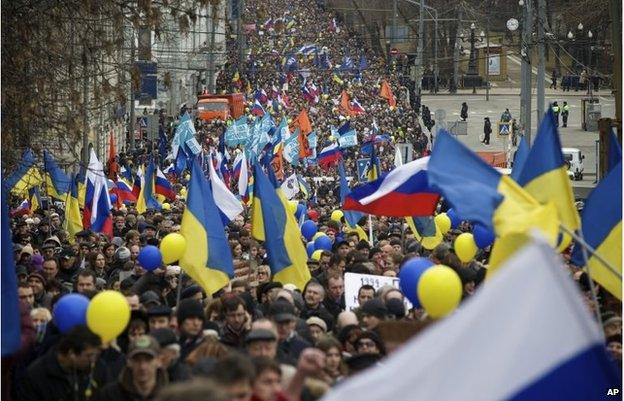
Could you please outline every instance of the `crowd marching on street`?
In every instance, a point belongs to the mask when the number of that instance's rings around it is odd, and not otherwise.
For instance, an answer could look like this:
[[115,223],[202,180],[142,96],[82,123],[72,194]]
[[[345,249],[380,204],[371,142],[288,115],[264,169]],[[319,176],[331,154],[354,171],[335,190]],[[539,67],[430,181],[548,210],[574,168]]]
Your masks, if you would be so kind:
[[[229,35],[226,62],[216,77],[217,93],[244,93],[246,107],[242,119],[204,121],[185,105],[175,117],[161,112],[159,140],[141,142],[136,150],[112,140],[109,158],[99,162],[94,151],[75,177],[60,170],[50,154],[26,152],[18,170],[3,181],[10,218],[3,214],[2,261],[3,303],[11,304],[4,291],[5,272],[10,265],[18,299],[13,303],[19,340],[10,354],[5,354],[5,311],[3,306],[3,349],[2,396],[16,401],[235,400],[318,400],[362,371],[381,365],[410,338],[436,326],[438,318],[450,319],[455,308],[487,287],[494,239],[507,234],[494,211],[488,215],[490,226],[469,214],[483,198],[466,198],[464,208],[445,184],[444,174],[433,174],[441,163],[435,154],[451,136],[434,137],[432,113],[421,101],[414,86],[383,54],[377,54],[319,2],[302,0],[246,0],[243,15],[246,49],[242,60],[237,35]],[[566,275],[572,278],[596,324],[601,324],[608,359],[621,369],[622,347],[621,295],[600,276],[591,278],[578,260],[579,242],[554,234]],[[445,265],[458,284],[448,305],[428,300],[417,279],[435,265]],[[569,108],[565,101],[561,107],[555,103],[548,113],[567,126]],[[508,108],[499,119],[512,125],[514,146],[522,140]],[[456,172],[470,187],[470,164],[458,162]],[[493,124],[485,118],[482,143],[489,144]],[[404,165],[418,166],[419,172],[403,179]],[[400,152],[400,143],[413,148],[412,160]],[[392,175],[403,182],[382,193]],[[529,180],[523,170],[515,179],[524,189]],[[463,103],[459,117],[468,119],[468,105]],[[35,158],[40,158],[46,166],[37,172]]]

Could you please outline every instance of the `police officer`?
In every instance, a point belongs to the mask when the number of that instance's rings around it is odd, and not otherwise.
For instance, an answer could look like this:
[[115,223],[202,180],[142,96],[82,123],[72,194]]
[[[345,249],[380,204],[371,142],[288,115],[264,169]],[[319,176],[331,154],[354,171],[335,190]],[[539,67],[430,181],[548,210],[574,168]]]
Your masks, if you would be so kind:
[[556,127],[559,127],[559,121],[560,107],[559,107],[557,102],[553,102],[552,106],[552,110],[555,118],[555,123]]
[[569,105],[564,101],[562,106],[562,110],[561,112],[563,127],[567,127],[567,123],[569,114]]

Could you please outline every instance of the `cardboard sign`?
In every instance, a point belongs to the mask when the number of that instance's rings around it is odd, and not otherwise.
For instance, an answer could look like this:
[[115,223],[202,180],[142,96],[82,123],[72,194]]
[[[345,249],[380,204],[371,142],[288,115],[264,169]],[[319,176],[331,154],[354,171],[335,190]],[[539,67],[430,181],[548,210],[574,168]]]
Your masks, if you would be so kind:
[[[351,311],[360,306],[358,300],[358,290],[364,285],[370,285],[374,287],[376,291],[385,285],[389,285],[395,288],[399,289],[399,285],[400,279],[397,277],[391,277],[374,275],[351,273],[345,273],[344,277],[345,299],[346,310]],[[405,298],[405,304],[406,310],[410,310],[412,308],[412,304]]]

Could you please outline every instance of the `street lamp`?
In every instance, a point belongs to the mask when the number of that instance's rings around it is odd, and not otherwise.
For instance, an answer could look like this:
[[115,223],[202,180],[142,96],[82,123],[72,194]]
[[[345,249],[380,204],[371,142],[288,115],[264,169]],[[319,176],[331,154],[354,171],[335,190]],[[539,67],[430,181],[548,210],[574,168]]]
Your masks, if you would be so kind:
[[591,69],[592,59],[592,40],[593,34],[590,29],[587,34],[588,38],[587,65],[586,71],[587,69],[587,78],[588,90],[588,94],[589,94],[591,98],[593,94],[592,92],[593,82]]
[[579,31],[582,31],[583,29],[583,24],[581,23],[579,23],[577,27]]
[[574,38],[574,35],[570,30],[567,35],[567,38],[571,40]]
[[476,94],[477,81],[481,81],[478,73],[477,64],[477,60],[475,46],[476,43],[480,43],[484,41],[485,34],[481,31],[480,38],[475,38],[475,33],[476,27],[473,22],[470,26],[470,39],[465,39],[463,34],[464,33],[460,34],[460,39],[464,42],[469,42],[471,46],[470,51],[470,55],[468,69],[466,76],[470,79],[468,80],[473,88],[473,94]]

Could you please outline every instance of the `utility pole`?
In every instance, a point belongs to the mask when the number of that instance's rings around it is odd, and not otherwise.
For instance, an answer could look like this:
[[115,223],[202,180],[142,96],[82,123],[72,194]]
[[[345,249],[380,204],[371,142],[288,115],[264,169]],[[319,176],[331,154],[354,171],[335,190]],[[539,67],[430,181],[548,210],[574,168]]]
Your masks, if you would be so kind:
[[456,93],[459,84],[458,73],[459,47],[460,49],[459,37],[462,27],[462,10],[461,5],[458,9],[458,18],[457,27],[453,57],[453,81],[451,84],[451,93]]
[[[131,152],[135,150],[135,125],[136,121],[135,112],[135,93],[132,80],[132,75],[130,74],[129,86],[130,94],[130,107],[129,114],[130,112],[129,127],[130,143],[130,147],[129,151]],[[130,28],[131,53],[130,62],[130,69],[134,68],[135,58],[135,43],[134,32],[133,28]]]
[[613,75],[614,73],[613,86],[615,101],[615,111],[617,131],[617,136],[621,145],[622,141],[622,105],[621,101],[622,89],[622,51],[621,10],[621,0],[610,0],[611,30],[611,37],[613,46],[614,58]]
[[218,4],[211,3],[211,17],[210,24],[211,30],[209,50],[208,71],[208,92],[214,95],[215,89],[214,81],[215,69],[215,42],[216,28],[215,24],[216,20]]
[[489,75],[490,56],[489,47],[490,46],[489,39],[489,22],[490,24],[489,14],[487,14],[486,17],[486,56],[485,63],[486,85],[486,101],[489,101],[489,90],[490,86]]
[[434,72],[433,70],[434,76],[434,93],[438,93],[438,73],[439,75],[438,66],[438,15],[437,10],[434,9],[435,14],[434,29],[435,27],[434,40]]
[[88,164],[89,156],[89,151],[88,147],[89,139],[88,106],[89,101],[88,86],[89,81],[88,74],[88,50],[86,46],[87,45],[83,45],[82,62],[83,72],[83,102],[82,107],[83,129],[82,142],[83,152],[83,156],[82,160],[85,166]]
[[424,38],[424,20],[425,4],[425,0],[420,0],[419,30],[419,40],[418,44],[416,65],[417,73],[417,85],[418,95],[421,95],[422,84],[423,62]]
[[521,52],[522,61],[521,68],[522,83],[521,90],[521,104],[522,102],[521,117],[522,123],[524,130],[524,136],[528,144],[531,145],[531,80],[532,76],[531,65],[531,55],[530,44],[532,29],[532,11],[531,0],[527,0],[524,8],[524,21]]
[[238,30],[239,57],[239,75],[243,73],[242,69],[244,65],[245,59],[245,42],[242,16],[244,9],[244,0],[238,0],[238,22],[237,26]]
[[396,43],[397,33],[397,0],[393,0],[392,28],[391,39],[391,45],[395,45],[393,44]]
[[538,53],[537,78],[537,124],[539,125],[544,115],[545,97],[545,21],[546,23],[545,16],[546,11],[545,0],[538,0],[537,27]]

